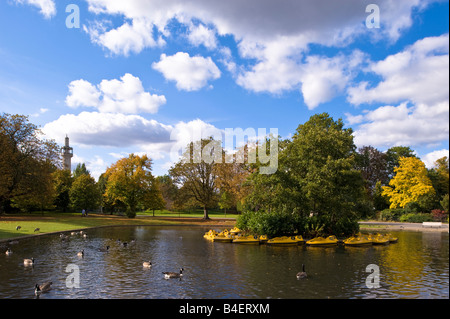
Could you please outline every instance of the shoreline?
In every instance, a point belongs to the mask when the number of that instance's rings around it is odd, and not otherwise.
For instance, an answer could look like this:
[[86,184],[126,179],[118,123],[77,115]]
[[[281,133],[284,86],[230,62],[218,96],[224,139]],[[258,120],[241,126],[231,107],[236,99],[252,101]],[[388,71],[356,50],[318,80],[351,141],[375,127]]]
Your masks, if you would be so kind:
[[[398,231],[412,231],[433,232],[449,232],[449,224],[443,223],[441,227],[425,227],[420,223],[413,223],[391,222],[368,221],[359,222],[361,229],[375,229],[379,230]],[[381,226],[375,228],[369,226]]]

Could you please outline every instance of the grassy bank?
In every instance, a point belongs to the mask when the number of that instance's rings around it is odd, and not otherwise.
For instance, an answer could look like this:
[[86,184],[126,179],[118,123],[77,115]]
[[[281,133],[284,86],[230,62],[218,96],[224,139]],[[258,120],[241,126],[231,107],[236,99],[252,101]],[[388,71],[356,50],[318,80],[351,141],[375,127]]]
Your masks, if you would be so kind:
[[[205,221],[200,218],[204,215],[199,216],[188,214],[163,214],[152,216],[147,214],[143,215],[139,215],[133,219],[122,216],[95,214],[91,214],[87,217],[81,217],[80,214],[66,213],[40,213],[38,214],[14,215],[0,216],[0,240],[20,237],[30,235],[66,231],[104,226],[108,226],[167,225],[219,225],[230,226],[234,224],[234,220],[222,220],[220,216],[216,216],[212,215],[210,221]],[[16,230],[16,226],[21,226],[21,229]],[[39,232],[34,230],[39,227]]]

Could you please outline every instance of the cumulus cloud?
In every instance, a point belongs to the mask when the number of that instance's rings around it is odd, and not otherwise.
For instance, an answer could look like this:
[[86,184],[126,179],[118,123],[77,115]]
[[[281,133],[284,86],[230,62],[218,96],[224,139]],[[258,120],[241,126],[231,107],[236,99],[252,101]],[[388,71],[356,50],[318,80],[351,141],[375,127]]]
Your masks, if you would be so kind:
[[21,4],[25,3],[29,5],[31,5],[40,9],[40,13],[47,19],[49,19],[56,15],[56,6],[54,0],[15,0],[16,3],[20,3]]
[[190,43],[196,46],[202,45],[209,49],[215,49],[217,46],[217,40],[216,35],[214,30],[210,29],[202,24],[196,25],[195,26],[192,22],[189,27],[190,32],[188,35],[188,39]]
[[206,86],[210,80],[215,80],[221,77],[221,72],[210,57],[206,58],[199,56],[190,57],[189,53],[179,52],[172,56],[169,56],[162,54],[159,61],[152,64],[152,68],[162,73],[165,78],[170,81],[175,81],[178,89],[188,91],[196,91]]
[[372,88],[369,83],[364,82],[358,86],[348,89],[348,100],[355,105],[367,103],[394,103],[389,105],[384,105],[372,110],[364,110],[362,115],[347,114],[348,122],[360,123],[359,127],[355,132],[355,141],[359,146],[363,145],[392,146],[398,145],[427,146],[437,145],[442,141],[448,140],[449,130],[449,58],[448,33],[438,37],[432,37],[421,39],[403,51],[389,56],[382,61],[370,63],[367,70],[383,79]]
[[435,167],[436,166],[435,163],[438,159],[445,157],[449,158],[449,150],[447,149],[443,149],[441,150],[437,150],[427,154],[420,159],[425,163],[426,167],[430,169]]
[[96,108],[101,112],[119,112],[127,114],[148,113],[156,113],[161,105],[166,103],[166,97],[145,92],[142,83],[139,78],[127,73],[119,80],[115,79],[111,80],[102,80],[100,84],[96,86],[83,79],[74,81],[69,84],[69,94],[66,98],[66,104],[70,107],[74,108],[82,106]]
[[368,68],[369,71],[381,77],[382,81],[376,86],[372,88],[368,88],[369,82],[362,82],[359,86],[350,88],[348,101],[356,105],[375,102],[391,103],[403,100],[410,100],[415,103],[424,103],[431,104],[443,101],[449,99],[449,35],[447,34],[438,37],[429,37],[418,41],[403,51],[399,53],[392,55],[381,61],[372,63]]

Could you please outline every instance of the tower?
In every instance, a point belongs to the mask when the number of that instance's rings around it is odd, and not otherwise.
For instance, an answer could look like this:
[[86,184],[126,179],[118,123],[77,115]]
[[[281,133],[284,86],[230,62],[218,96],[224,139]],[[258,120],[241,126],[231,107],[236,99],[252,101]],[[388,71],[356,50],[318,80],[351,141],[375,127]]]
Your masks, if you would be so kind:
[[66,134],[65,141],[65,145],[62,149],[63,165],[63,169],[66,170],[70,170],[71,172],[71,159],[73,156],[73,148],[69,146],[69,139],[67,135]]

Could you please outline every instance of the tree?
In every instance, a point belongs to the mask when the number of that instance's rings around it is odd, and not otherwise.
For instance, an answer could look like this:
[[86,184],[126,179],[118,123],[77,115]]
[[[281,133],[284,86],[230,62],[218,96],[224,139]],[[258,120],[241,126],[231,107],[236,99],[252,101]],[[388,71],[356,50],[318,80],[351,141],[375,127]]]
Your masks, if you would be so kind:
[[73,182],[69,192],[70,200],[72,205],[76,210],[87,209],[95,209],[99,207],[101,198],[100,191],[96,183],[94,178],[90,175],[82,174],[76,178]]
[[150,192],[148,192],[144,200],[144,204],[146,208],[151,209],[153,212],[153,218],[154,216],[155,210],[160,210],[164,208],[166,204],[163,197],[160,189],[160,185],[158,179],[154,179]]
[[389,181],[387,166],[387,155],[384,153],[371,146],[365,146],[358,149],[356,156],[356,168],[360,171],[365,182],[366,191],[369,197],[373,198],[377,182],[379,182],[383,185],[387,185]]
[[160,191],[162,196],[165,203],[165,208],[168,210],[172,210],[174,207],[174,203],[177,197],[178,192],[178,188],[177,187],[174,183],[172,179],[169,175],[163,175],[165,176],[160,176],[156,177],[157,183],[158,181]]
[[121,159],[107,169],[105,174],[107,179],[106,187],[104,197],[111,205],[124,204],[127,210],[127,216],[131,218],[135,217],[137,206],[144,204],[149,195],[152,191],[152,187],[155,179],[151,173],[151,159],[144,155],[142,157],[131,153],[128,158]]
[[54,204],[56,208],[66,212],[70,204],[70,198],[69,194],[71,186],[72,186],[73,180],[72,176],[69,170],[56,170],[53,174],[54,187],[55,191],[55,197]]
[[[217,203],[218,195],[216,181],[217,176],[214,169],[215,161],[213,158],[215,153],[222,148],[211,138],[190,143],[183,154],[182,159],[171,168],[169,172],[175,183],[181,186],[180,192],[184,194],[187,198],[192,200],[203,208],[204,212],[203,219],[209,219],[208,213],[208,209],[215,206]],[[202,154],[197,154],[194,150],[201,150]],[[219,160],[223,153],[219,153]],[[203,160],[208,157],[207,161]]]
[[9,208],[13,204],[17,206],[37,206],[41,208],[48,205],[53,201],[52,184],[51,174],[60,166],[59,148],[54,141],[44,140],[40,138],[41,132],[36,125],[29,123],[27,116],[19,115],[2,114],[0,117],[0,167],[1,171],[0,186],[0,213]]
[[394,168],[395,176],[391,180],[388,186],[383,186],[383,195],[389,197],[390,203],[390,208],[394,209],[399,207],[404,208],[410,203],[418,203],[425,196],[433,195],[435,193],[431,181],[427,175],[427,170],[424,163],[419,159],[415,157],[400,157],[398,167]]
[[74,171],[73,172],[73,178],[75,179],[80,176],[83,175],[90,175],[90,173],[87,169],[85,165],[85,163],[78,163]]
[[392,179],[395,173],[395,168],[399,166],[400,158],[403,157],[415,157],[414,152],[410,147],[402,146],[396,146],[389,149],[388,149],[386,153],[387,165],[387,172],[390,179]]

